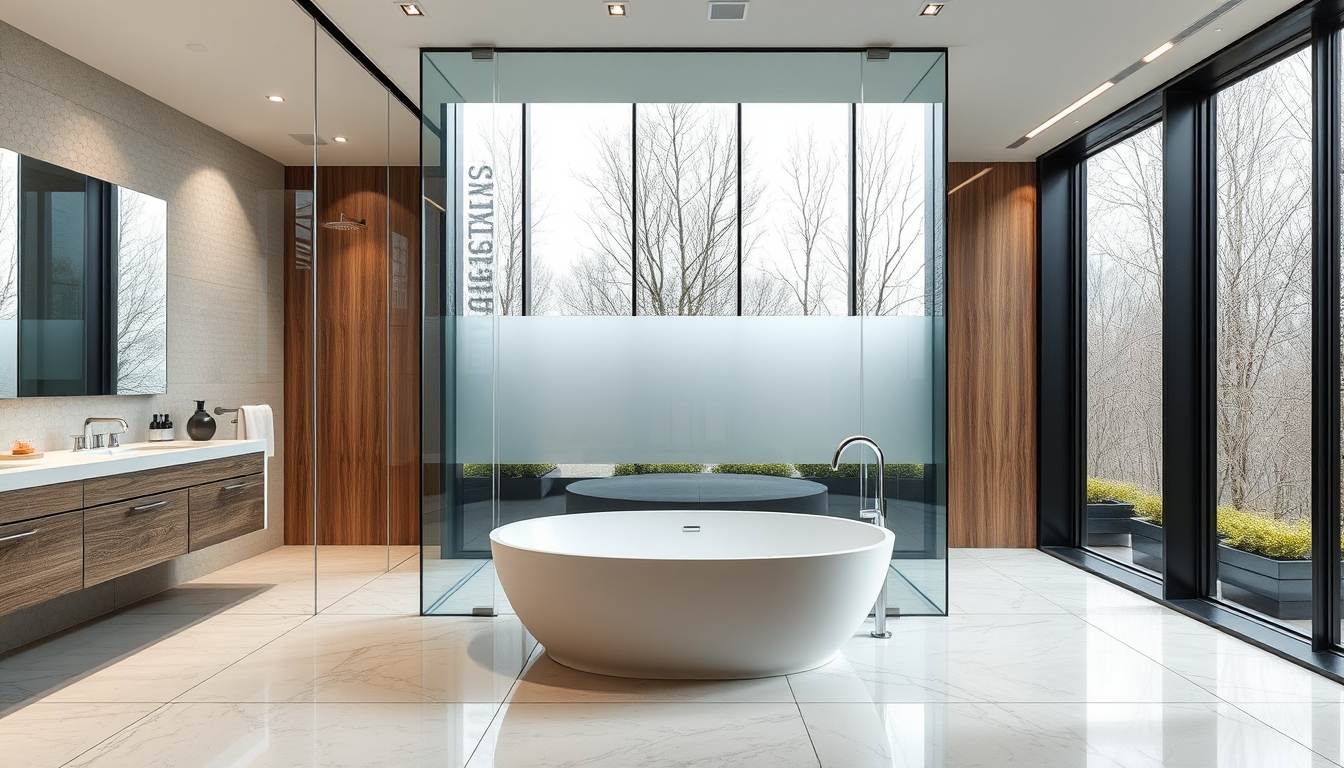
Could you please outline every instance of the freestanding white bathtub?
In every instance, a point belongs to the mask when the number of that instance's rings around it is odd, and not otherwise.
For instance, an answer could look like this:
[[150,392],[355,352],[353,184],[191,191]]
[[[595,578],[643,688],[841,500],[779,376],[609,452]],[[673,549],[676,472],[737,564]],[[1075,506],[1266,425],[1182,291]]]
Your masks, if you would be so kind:
[[892,532],[866,523],[814,515],[740,511],[641,511],[590,513],[539,518],[501,526],[490,535],[497,576],[518,617],[557,663],[588,672],[635,678],[722,679],[764,677],[808,670],[827,663],[865,621],[886,575],[894,540]]

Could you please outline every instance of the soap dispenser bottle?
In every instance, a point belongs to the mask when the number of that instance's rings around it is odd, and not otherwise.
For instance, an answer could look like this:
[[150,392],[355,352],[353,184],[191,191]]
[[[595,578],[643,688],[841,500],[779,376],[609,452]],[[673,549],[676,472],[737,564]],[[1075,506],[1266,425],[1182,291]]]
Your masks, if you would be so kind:
[[205,411],[205,400],[196,400],[197,410],[188,421],[187,428],[188,436],[195,441],[208,441],[214,436],[216,429],[215,420]]

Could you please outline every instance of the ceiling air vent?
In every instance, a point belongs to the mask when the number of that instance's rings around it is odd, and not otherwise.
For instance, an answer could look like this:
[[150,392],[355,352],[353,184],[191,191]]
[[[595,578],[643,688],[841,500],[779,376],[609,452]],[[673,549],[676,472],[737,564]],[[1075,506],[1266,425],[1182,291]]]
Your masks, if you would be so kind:
[[288,134],[296,141],[306,146],[323,145],[329,144],[326,140],[311,134],[299,134]]
[[708,4],[708,20],[745,20],[748,4],[745,0],[711,0]]

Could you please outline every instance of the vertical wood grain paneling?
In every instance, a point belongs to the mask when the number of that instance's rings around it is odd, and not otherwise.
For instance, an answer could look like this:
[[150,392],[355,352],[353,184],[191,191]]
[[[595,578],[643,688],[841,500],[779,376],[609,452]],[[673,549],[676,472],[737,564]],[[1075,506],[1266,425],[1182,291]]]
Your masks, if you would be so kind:
[[[949,404],[948,427],[949,473],[949,545],[955,547],[1036,547],[1036,210],[1035,165],[1030,163],[950,163],[948,167],[948,315]],[[957,188],[987,168],[989,172]]]
[[[421,287],[420,252],[420,168],[410,166],[390,168],[390,229],[392,244],[389,254],[389,346],[390,371],[389,386],[389,518],[391,543],[399,545],[419,544],[420,539],[420,416],[419,412]],[[398,235],[406,238],[405,264],[397,264],[395,243]]]
[[[317,470],[318,484],[317,543],[324,545],[414,544],[418,542],[418,451],[419,275],[418,167],[392,169],[394,189],[389,196],[389,170],[384,167],[332,167],[318,169],[316,221],[336,221],[342,214],[368,224],[362,231],[317,229]],[[287,487],[286,544],[311,544],[313,538],[312,499],[310,483],[313,393],[311,369],[311,271],[296,269],[293,256],[294,236],[290,225],[286,243],[286,408],[297,416],[286,423],[286,447],[299,473]],[[293,168],[286,180],[301,188],[311,182],[311,169]],[[405,237],[405,263],[394,268],[394,234]]]
[[310,331],[312,320],[312,271],[296,268],[296,196],[304,190],[311,192],[313,175],[311,167],[286,167],[285,173],[284,332],[284,444],[286,473],[284,542],[288,545],[312,545],[314,541],[312,509],[312,336]]

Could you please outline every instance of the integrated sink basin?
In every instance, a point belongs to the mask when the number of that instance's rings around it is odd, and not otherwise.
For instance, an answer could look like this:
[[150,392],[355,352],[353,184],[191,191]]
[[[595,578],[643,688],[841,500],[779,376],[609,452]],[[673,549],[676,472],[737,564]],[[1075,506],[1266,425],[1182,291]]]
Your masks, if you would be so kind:
[[171,443],[139,443],[115,447],[88,449],[78,452],[79,454],[96,456],[119,455],[141,452],[176,450],[199,447],[199,444],[187,442],[173,442]]
[[260,452],[266,449],[266,440],[221,440],[199,441],[180,440],[154,443],[142,442],[77,451],[65,450],[48,450],[40,459],[0,462],[0,493],[39,486],[87,480],[106,476],[158,469]]

